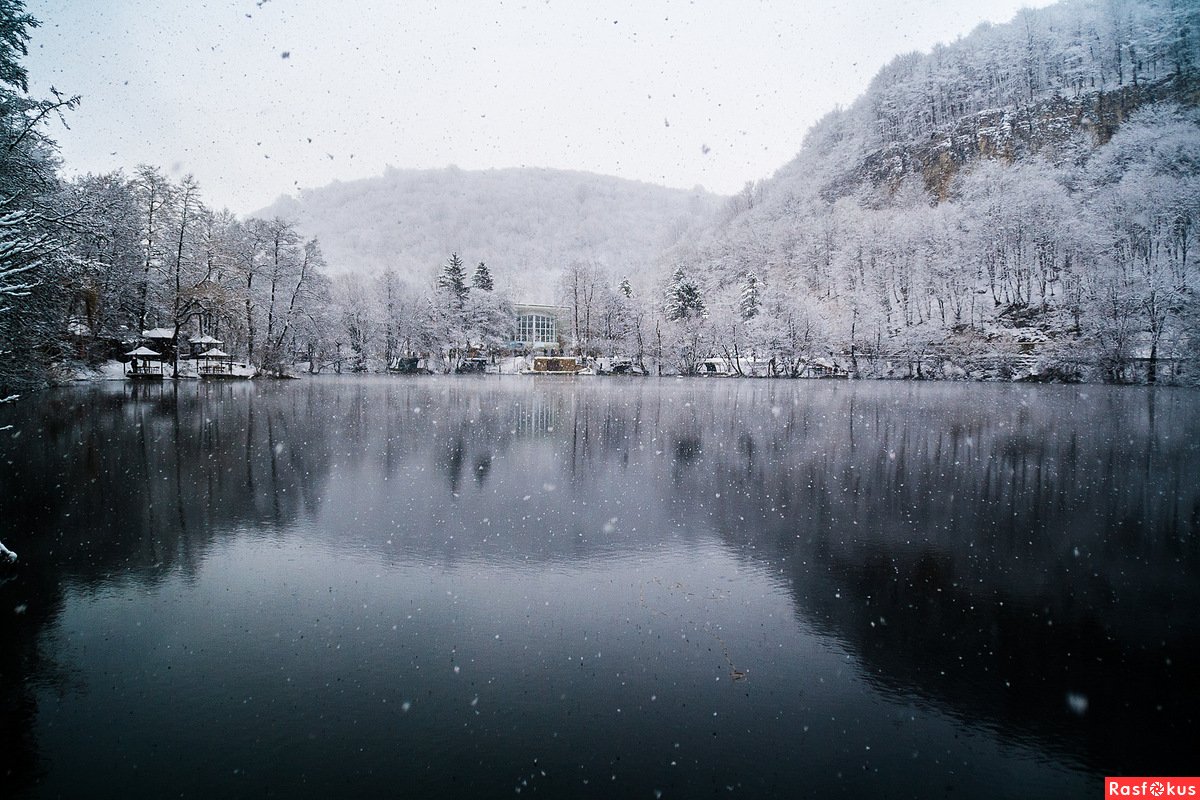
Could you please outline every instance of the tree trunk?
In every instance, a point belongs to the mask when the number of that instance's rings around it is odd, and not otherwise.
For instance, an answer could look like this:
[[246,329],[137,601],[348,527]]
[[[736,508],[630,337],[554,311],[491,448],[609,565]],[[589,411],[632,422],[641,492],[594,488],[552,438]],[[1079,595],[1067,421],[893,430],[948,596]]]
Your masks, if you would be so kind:
[[253,277],[253,271],[250,271],[247,276],[245,306],[247,325],[248,347],[248,360],[252,365],[254,361],[255,339],[255,328],[253,320],[253,313],[251,296]]

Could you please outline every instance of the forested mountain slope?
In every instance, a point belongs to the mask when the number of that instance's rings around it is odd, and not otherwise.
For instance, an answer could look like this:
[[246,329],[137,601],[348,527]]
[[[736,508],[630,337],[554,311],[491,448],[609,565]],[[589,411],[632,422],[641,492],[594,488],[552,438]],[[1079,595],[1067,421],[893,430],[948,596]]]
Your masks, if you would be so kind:
[[319,238],[332,271],[376,273],[392,268],[414,287],[426,288],[451,252],[457,252],[471,265],[485,261],[503,292],[528,302],[553,302],[563,269],[578,260],[596,265],[617,277],[640,272],[686,232],[720,208],[725,199],[700,190],[685,191],[588,173],[529,168],[467,172],[453,167],[440,170],[387,170],[382,177],[330,185],[302,192],[298,199],[284,198],[256,216],[293,218],[305,232]]
[[1032,372],[1045,377],[1088,377],[1127,380],[1186,374],[1197,350],[1196,262],[1200,191],[1200,5],[1182,0],[1067,1],[1043,10],[1022,12],[1008,24],[982,27],[953,44],[894,59],[851,107],[831,113],[809,132],[798,156],[769,180],[746,188],[705,235],[668,253],[663,269],[679,268],[702,287],[714,341],[771,354],[788,362],[831,355],[863,374],[1009,375]]

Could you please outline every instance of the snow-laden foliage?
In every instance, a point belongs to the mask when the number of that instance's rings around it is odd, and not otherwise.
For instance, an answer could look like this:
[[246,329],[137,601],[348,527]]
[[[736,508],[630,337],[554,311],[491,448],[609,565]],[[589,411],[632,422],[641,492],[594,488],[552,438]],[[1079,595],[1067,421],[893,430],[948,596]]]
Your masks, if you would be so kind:
[[54,350],[55,338],[48,335],[50,320],[61,315],[63,302],[62,285],[74,267],[64,253],[63,238],[75,210],[60,196],[55,142],[46,134],[47,124],[76,106],[78,98],[68,98],[55,93],[52,99],[36,99],[27,95],[27,74],[20,60],[26,54],[30,29],[40,24],[17,2],[0,3],[0,395],[7,394],[6,389],[35,382],[42,375],[41,365]]
[[757,276],[752,272],[747,274],[742,289],[739,308],[741,319],[747,322],[759,314],[760,300],[759,294],[760,288]]
[[664,297],[664,313],[669,321],[676,322],[702,316],[706,310],[697,285],[687,277],[683,267],[677,267],[673,273]]
[[482,291],[490,292],[494,290],[494,282],[485,262],[481,261],[477,266],[472,278],[472,288],[478,289]]
[[178,336],[212,335],[224,349],[262,369],[408,370],[419,356],[433,368],[453,369],[462,359],[506,351],[513,329],[513,303],[559,303],[563,346],[575,353],[623,358],[654,371],[721,371],[758,374],[1193,381],[1200,374],[1196,260],[1200,195],[1200,7],[1181,0],[1066,0],[921,54],[904,54],[880,71],[862,97],[813,126],[796,158],[769,180],[750,183],[719,210],[713,196],[552,169],[387,171],[382,177],[310,190],[248,220],[208,208],[195,181],[170,179],[156,166],[62,182],[45,126],[76,101],[28,98],[20,60],[32,21],[18,3],[0,4],[0,387],[42,377],[52,360],[97,360],[122,352],[146,328],[165,327]]
[[457,253],[453,253],[444,265],[437,281],[437,288],[446,292],[451,304],[461,310],[467,298],[469,291],[462,259]]
[[[714,355],[733,348],[774,359],[824,358],[859,374],[931,377],[1040,377],[1046,379],[1195,380],[1200,326],[1197,304],[1197,225],[1200,209],[1200,6],[1169,0],[1124,0],[1111,3],[1066,2],[1038,11],[1023,11],[1007,25],[983,26],[966,38],[924,54],[902,55],[878,74],[865,94],[849,108],[830,114],[809,132],[800,154],[769,181],[748,185],[728,206],[722,223],[663,257],[662,286],[676,284],[665,272],[683,264],[711,308],[709,339]],[[747,318],[747,281],[756,277],[759,313]]]
[[188,175],[176,184],[155,167],[142,165],[129,177],[120,172],[81,178],[66,186],[66,195],[79,205],[82,224],[72,231],[67,246],[74,267],[60,286],[66,293],[68,329],[52,334],[75,348],[74,356],[87,360],[115,357],[137,342],[143,330],[164,327],[174,335],[170,355],[186,354],[185,339],[207,336],[220,340],[222,349],[270,373],[282,372],[301,354],[311,353],[323,327],[320,321],[328,295],[324,256],[316,239],[305,240],[293,223],[279,218],[238,220],[227,211],[215,211],[204,204],[200,186]]

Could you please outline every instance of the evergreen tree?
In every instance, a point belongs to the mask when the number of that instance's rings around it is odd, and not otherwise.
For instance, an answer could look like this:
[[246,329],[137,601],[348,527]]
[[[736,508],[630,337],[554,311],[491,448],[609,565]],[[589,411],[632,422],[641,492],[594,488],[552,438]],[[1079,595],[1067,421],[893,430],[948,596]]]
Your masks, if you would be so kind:
[[627,277],[623,277],[619,285],[618,289],[626,298],[630,298],[632,294],[632,288]]
[[465,303],[469,293],[469,288],[466,283],[464,262],[457,252],[453,252],[443,267],[437,281],[438,288],[448,291],[453,298],[457,307],[460,311]]
[[677,267],[673,274],[665,295],[665,312],[669,320],[678,321],[702,315],[705,309],[698,287],[686,277],[682,267]]
[[494,282],[485,263],[481,261],[478,265],[472,279],[472,286],[477,289],[487,292],[493,291],[494,287]]
[[754,318],[759,313],[760,301],[759,295],[760,285],[757,276],[752,272],[747,274],[746,281],[742,289],[739,308],[742,320],[747,321]]

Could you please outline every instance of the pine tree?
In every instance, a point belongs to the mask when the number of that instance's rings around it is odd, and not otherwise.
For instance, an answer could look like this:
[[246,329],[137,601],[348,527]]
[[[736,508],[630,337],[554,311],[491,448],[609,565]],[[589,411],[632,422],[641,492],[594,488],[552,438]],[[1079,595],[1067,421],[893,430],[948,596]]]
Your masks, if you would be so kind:
[[626,298],[630,298],[632,294],[632,288],[627,277],[623,277],[619,285],[618,289]]
[[685,280],[684,272],[682,267],[677,267],[674,271],[664,293],[664,311],[669,320],[677,320],[683,317],[683,310],[679,302],[679,288]]
[[669,320],[676,321],[687,319],[694,315],[699,316],[703,314],[705,309],[698,287],[687,278],[682,267],[677,267],[673,274],[665,295],[665,312]]
[[452,296],[458,308],[461,309],[465,303],[469,293],[469,288],[466,284],[465,272],[462,259],[455,251],[443,267],[437,281],[438,288],[448,290]]
[[494,288],[494,282],[485,263],[481,261],[478,265],[472,279],[472,287],[482,291],[491,292]]
[[740,313],[742,320],[747,321],[754,318],[759,313],[760,301],[759,297],[760,285],[756,275],[752,272],[747,274],[746,281],[741,292],[740,305]]

